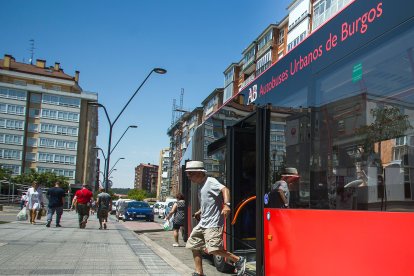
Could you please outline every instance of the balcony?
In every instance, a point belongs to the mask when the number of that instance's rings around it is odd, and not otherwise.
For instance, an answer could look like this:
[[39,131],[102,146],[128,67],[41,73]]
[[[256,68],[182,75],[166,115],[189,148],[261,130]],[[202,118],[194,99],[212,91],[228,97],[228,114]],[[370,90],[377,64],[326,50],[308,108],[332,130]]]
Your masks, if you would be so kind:
[[250,74],[255,71],[255,65],[254,60],[255,62],[255,56],[250,57],[245,63],[244,63],[242,67],[242,71],[246,74]]
[[255,79],[255,74],[253,74],[250,76],[244,81],[243,82],[240,87],[240,91],[241,90],[251,82]]

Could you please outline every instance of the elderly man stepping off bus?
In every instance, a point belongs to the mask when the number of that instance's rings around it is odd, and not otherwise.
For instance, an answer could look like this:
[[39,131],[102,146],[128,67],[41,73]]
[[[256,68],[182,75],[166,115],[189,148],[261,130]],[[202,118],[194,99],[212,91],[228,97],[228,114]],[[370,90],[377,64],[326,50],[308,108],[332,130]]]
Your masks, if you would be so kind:
[[203,275],[202,258],[202,250],[207,249],[208,253],[221,256],[234,262],[235,267],[237,271],[237,275],[243,275],[245,271],[246,260],[245,257],[235,255],[223,249],[223,231],[224,221],[230,213],[230,190],[213,177],[207,177],[203,162],[199,161],[189,161],[186,165],[186,173],[190,181],[195,184],[201,186],[201,190],[199,190],[200,206],[202,207],[193,215],[199,222],[192,231],[185,247],[192,250],[196,270],[192,276],[199,276]]

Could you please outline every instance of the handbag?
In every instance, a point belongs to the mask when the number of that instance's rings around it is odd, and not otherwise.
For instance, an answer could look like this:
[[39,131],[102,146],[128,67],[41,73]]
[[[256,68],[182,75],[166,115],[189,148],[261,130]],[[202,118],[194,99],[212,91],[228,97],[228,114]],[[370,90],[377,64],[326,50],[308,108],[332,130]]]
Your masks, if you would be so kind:
[[46,216],[47,215],[47,211],[46,208],[43,207],[43,209],[42,207],[40,211],[41,215],[42,216]]

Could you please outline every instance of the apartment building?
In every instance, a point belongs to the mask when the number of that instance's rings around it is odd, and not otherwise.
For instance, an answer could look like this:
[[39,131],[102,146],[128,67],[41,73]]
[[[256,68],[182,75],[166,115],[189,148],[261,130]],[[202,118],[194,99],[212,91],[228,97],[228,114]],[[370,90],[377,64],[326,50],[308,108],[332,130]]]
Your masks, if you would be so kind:
[[157,193],[156,189],[158,176],[158,165],[140,163],[135,169],[134,189],[140,190],[144,190],[149,193]]
[[350,3],[354,1],[355,0],[316,0],[318,1],[313,1],[312,8],[312,32],[314,31],[322,25],[334,15],[345,7]]
[[88,101],[98,101],[97,93],[83,91],[79,84],[79,71],[75,71],[75,76],[67,75],[57,62],[52,66],[46,66],[46,61],[38,59],[35,65],[17,62],[13,56],[6,54],[0,61],[0,165],[4,168],[11,170],[14,176],[33,170],[40,173],[51,172],[67,177],[71,184],[84,183],[95,184],[96,156],[93,148],[96,144],[96,137],[98,133],[98,118],[97,108],[88,105]]
[[185,161],[183,159],[188,149],[191,151],[191,141],[195,131],[203,119],[203,107],[196,107],[194,110],[185,112],[171,125],[166,134],[170,137],[170,145],[169,152],[170,166],[168,169],[168,178],[169,180],[168,185],[165,189],[166,196],[175,196],[176,193],[180,192],[179,181],[181,172],[180,168],[181,162]]
[[169,190],[169,180],[168,173],[170,166],[171,168],[170,153],[170,148],[165,148],[160,151],[159,166],[157,183],[156,192],[156,198],[159,199],[164,199],[170,194],[166,192]]

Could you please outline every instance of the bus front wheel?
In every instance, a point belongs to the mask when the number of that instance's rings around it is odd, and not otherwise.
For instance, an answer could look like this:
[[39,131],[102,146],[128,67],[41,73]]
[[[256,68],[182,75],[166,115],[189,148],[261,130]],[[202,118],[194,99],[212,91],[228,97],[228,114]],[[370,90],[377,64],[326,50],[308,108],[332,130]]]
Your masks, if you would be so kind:
[[214,255],[213,258],[214,264],[217,270],[221,272],[232,272],[234,271],[234,267],[226,262],[224,257],[222,257],[218,255]]

